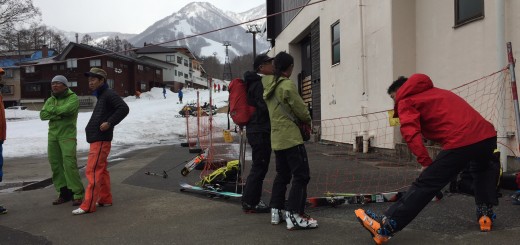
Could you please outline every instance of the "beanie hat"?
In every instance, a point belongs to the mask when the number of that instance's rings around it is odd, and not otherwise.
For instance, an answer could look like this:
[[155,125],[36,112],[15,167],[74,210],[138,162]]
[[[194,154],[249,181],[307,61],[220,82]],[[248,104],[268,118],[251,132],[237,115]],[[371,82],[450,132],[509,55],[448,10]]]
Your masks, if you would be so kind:
[[67,87],[69,87],[69,85],[68,81],[66,77],[61,75],[58,75],[54,77],[51,81],[52,82],[59,82],[63,84]]

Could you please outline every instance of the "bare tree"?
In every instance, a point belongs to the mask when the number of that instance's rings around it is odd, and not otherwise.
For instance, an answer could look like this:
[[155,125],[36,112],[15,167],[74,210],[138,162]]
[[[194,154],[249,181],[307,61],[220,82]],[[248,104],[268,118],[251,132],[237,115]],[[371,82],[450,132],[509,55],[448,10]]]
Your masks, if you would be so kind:
[[32,0],[0,0],[0,32],[4,32],[7,30],[13,28],[17,24],[25,22],[41,15],[41,13],[39,9],[33,5]]
[[81,44],[84,44],[89,45],[89,43],[93,41],[93,38],[88,34],[86,34],[82,37]]
[[238,77],[243,78],[243,74],[247,71],[249,71],[253,70],[253,63],[254,59],[252,53],[247,54],[242,56],[235,56],[231,62],[231,66],[233,73],[233,78],[234,78]]
[[223,74],[223,66],[215,56],[207,56],[205,57],[201,57],[201,59],[203,63],[202,65],[207,74],[211,77],[221,79]]

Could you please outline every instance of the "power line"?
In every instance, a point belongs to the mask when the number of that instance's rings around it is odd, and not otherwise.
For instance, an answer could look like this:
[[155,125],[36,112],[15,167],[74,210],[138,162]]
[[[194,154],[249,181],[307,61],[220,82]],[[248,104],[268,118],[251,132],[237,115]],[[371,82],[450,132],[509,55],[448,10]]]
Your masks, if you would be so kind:
[[[191,35],[185,37],[159,43],[146,46],[157,46],[169,43],[175,42],[192,38],[209,34],[238,26],[253,22],[282,14],[304,8],[308,6],[328,1],[326,0],[320,0],[315,2],[309,3],[290,9],[275,13],[261,17],[249,20],[241,23],[235,24],[228,26],[205,32],[197,34]],[[77,58],[77,60],[89,59],[94,58],[117,54],[136,50],[141,48],[133,48],[131,49],[114,52],[96,55],[87,57]],[[20,66],[20,67],[31,66],[31,65]]]

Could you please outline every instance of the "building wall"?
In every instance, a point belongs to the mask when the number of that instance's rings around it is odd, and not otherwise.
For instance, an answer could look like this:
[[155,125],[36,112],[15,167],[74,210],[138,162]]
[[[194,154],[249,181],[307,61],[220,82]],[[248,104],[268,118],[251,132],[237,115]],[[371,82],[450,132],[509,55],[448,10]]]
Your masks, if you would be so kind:
[[[320,22],[320,38],[321,102],[321,120],[377,111],[391,107],[391,101],[381,87],[381,81],[387,83],[391,82],[392,73],[391,22],[390,1],[364,0],[362,9],[363,19],[363,36],[360,22],[361,14],[359,1],[329,0],[329,1],[309,6],[300,12],[276,39],[276,45],[270,53],[274,55],[281,51],[288,51],[295,59],[295,71],[301,70],[299,45],[297,44],[301,36],[305,34],[313,21],[319,18]],[[331,25],[340,20],[341,60],[339,64],[332,65],[331,46]],[[296,75],[294,71],[291,79],[296,80]]]
[[[173,73],[173,77],[172,78],[168,78],[169,80],[167,81],[173,81],[182,83],[186,83],[186,81],[190,81],[192,79],[189,77],[190,71],[189,67],[190,61],[191,63],[190,58],[186,55],[180,52],[175,52],[170,53],[152,54],[147,54],[145,55],[159,60],[161,60],[167,62],[166,57],[168,55],[175,55],[175,59],[173,63],[177,65],[174,69],[172,73]],[[179,63],[177,61],[177,57],[181,57],[183,62]],[[188,66],[184,66],[184,60],[188,60],[187,61]],[[182,72],[183,76],[178,76],[179,72]],[[184,78],[184,74],[188,74],[188,78]],[[175,72],[177,72],[177,75],[175,75]]]
[[[6,107],[16,105],[18,105],[21,97],[20,76],[20,68],[16,67],[17,68],[4,68],[5,72],[6,70],[6,75],[3,76],[2,80],[5,84],[5,86],[11,86],[13,94],[2,94],[3,98],[4,104]],[[7,74],[8,72],[12,74],[12,76],[8,76]],[[7,71],[10,70],[12,71]]]
[[[295,59],[295,67],[291,79],[296,81],[297,71],[301,70],[299,41],[307,36],[312,22],[319,19],[320,31],[321,120],[382,111],[392,108],[393,103],[385,91],[389,85],[400,75],[408,76],[416,72],[427,73],[438,87],[450,89],[499,70],[505,63],[505,43],[497,43],[497,29],[496,0],[485,1],[485,18],[455,28],[454,0],[330,0],[325,2],[305,7],[275,39],[276,46],[271,50],[271,55],[287,50]],[[520,8],[520,1],[512,0],[505,0],[505,40],[513,42],[513,53],[516,58],[520,57]],[[340,25],[341,49],[341,62],[333,65],[331,61],[331,25],[339,20]]]

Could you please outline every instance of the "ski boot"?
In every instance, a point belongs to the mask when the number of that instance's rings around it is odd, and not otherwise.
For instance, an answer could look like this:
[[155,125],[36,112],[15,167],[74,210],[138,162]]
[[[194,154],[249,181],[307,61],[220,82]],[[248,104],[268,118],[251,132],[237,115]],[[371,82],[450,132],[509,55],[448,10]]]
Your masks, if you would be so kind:
[[305,214],[299,214],[294,212],[286,211],[286,219],[287,228],[288,230],[305,229],[310,229],[317,228],[318,226],[317,220],[316,220]]
[[394,234],[396,223],[395,221],[388,218],[384,216],[379,216],[369,210],[366,211],[362,209],[356,209],[355,212],[356,217],[366,230],[368,230],[372,236],[375,243],[379,245],[387,242]]
[[477,207],[476,211],[477,219],[478,221],[480,226],[480,230],[483,232],[487,232],[491,231],[493,221],[496,219],[496,214],[494,213],[492,209],[492,205],[487,204],[482,204],[478,206]]

